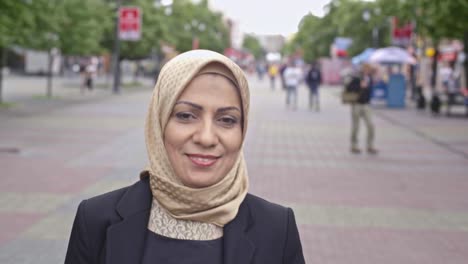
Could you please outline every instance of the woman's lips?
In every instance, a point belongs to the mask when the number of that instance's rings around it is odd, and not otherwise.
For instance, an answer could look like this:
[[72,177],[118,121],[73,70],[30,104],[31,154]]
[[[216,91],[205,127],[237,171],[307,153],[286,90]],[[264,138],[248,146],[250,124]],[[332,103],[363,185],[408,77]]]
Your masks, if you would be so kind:
[[215,164],[219,158],[218,156],[207,155],[193,154],[187,154],[188,157],[192,162],[194,164],[197,166],[204,167],[209,167]]

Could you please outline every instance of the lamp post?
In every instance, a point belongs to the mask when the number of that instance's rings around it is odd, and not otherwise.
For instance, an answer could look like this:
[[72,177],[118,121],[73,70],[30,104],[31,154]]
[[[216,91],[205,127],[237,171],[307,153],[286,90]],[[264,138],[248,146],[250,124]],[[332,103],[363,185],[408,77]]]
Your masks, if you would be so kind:
[[191,22],[184,25],[184,29],[187,31],[192,32],[192,50],[194,49],[198,49],[199,47],[199,41],[197,36],[196,31],[202,32],[205,31],[206,27],[206,26],[203,22],[199,22],[199,21],[194,19]]
[[[374,48],[378,48],[379,44],[379,31],[378,27],[374,26],[372,28],[372,45]],[[371,12],[367,9],[365,9],[362,14],[362,19],[368,23],[369,23],[370,20],[372,16]],[[379,15],[380,13],[380,8],[379,10],[378,8],[374,10],[375,15]]]
[[123,0],[116,0],[116,10],[115,15],[116,13],[114,38],[113,59],[113,64],[112,62],[113,68],[113,88],[112,90],[114,94],[116,94],[120,93],[120,50],[119,29],[119,11],[122,1]]

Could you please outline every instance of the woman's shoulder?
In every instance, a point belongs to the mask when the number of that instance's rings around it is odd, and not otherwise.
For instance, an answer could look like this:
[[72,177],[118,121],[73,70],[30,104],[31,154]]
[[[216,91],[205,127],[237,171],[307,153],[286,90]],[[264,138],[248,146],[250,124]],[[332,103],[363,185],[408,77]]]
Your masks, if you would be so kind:
[[90,221],[108,221],[108,220],[118,216],[117,211],[119,204],[126,196],[136,196],[131,194],[134,191],[145,187],[140,185],[145,185],[144,180],[140,180],[132,185],[121,188],[102,194],[92,197],[82,201],[79,207],[79,211],[81,210],[88,217]]
[[261,219],[287,219],[288,214],[291,209],[282,205],[271,202],[264,199],[255,195],[249,193],[245,198],[244,203],[249,207],[250,211],[254,218]]
[[255,206],[263,208],[267,210],[285,210],[288,208],[284,206],[276,203],[271,202],[265,199],[250,193],[249,193],[246,195],[245,202],[249,204],[249,206]]
[[87,204],[86,205],[88,208],[93,207],[100,207],[111,208],[115,207],[118,202],[126,192],[131,186],[126,186],[121,188],[117,189],[101,194],[88,198],[83,201]]

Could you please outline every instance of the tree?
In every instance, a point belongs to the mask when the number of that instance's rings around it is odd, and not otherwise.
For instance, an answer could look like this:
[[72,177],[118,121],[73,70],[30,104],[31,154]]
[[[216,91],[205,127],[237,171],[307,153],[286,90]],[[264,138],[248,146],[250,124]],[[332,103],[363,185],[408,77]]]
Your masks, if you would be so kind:
[[[326,6],[327,10],[326,15],[322,18],[309,14],[303,17],[299,25],[299,29],[288,49],[292,47],[295,49],[302,49],[304,53],[304,57],[306,61],[312,61],[324,56],[328,56],[330,48],[336,36],[352,38],[353,43],[348,49],[348,53],[351,57],[361,52],[367,47],[376,45],[381,46],[388,45],[390,40],[388,36],[389,34],[388,15],[386,11],[375,2],[370,2],[350,0],[333,0]],[[377,38],[373,39],[373,30],[379,33]],[[367,21],[363,16],[364,12],[368,12],[369,16]]]
[[166,40],[175,46],[178,51],[183,52],[192,49],[192,42],[194,38],[198,39],[200,48],[213,50],[218,52],[222,52],[229,46],[229,35],[227,27],[223,21],[222,14],[209,9],[207,1],[201,1],[197,4],[192,3],[191,1],[183,0],[176,0],[173,4],[173,11],[169,21],[169,27],[171,30],[171,36]]
[[322,27],[323,21],[319,18],[311,14],[307,14],[301,21],[299,25],[299,30],[293,39],[292,43],[288,47],[290,53],[294,52],[298,49],[303,50],[304,58],[307,62],[311,62],[318,59],[319,57],[327,55],[332,40],[330,40],[334,35],[335,30],[333,27],[327,28]]
[[88,55],[100,53],[103,51],[101,44],[104,32],[111,29],[113,25],[112,16],[112,11],[110,7],[102,1],[88,0],[66,0],[63,8],[64,16],[62,20],[62,24],[58,32],[59,40],[58,45],[62,54],[69,55]]
[[262,58],[264,55],[264,51],[258,39],[253,35],[251,35],[247,34],[244,38],[242,46],[245,49],[251,52],[257,60]]
[[[188,0],[174,0],[170,7],[166,7],[159,5],[153,0],[128,0],[123,2],[122,5],[128,5],[140,7],[142,14],[142,31],[141,38],[137,41],[121,41],[119,61],[126,59],[133,60],[138,60],[149,57],[159,51],[162,43],[168,44],[174,46],[177,51],[182,52],[192,49],[192,39],[196,37],[199,41],[201,48],[209,49],[221,52],[228,46],[228,31],[222,20],[222,14],[209,10],[207,1],[201,1],[197,5]],[[115,33],[113,28],[105,30],[104,37],[102,43],[104,48],[111,51],[113,47],[115,38]]]
[[[417,32],[420,36],[428,38],[432,40],[436,49],[435,59],[438,53],[437,49],[439,42],[444,38],[450,38],[463,40],[464,44],[464,53],[468,55],[468,23],[465,21],[468,16],[468,1],[464,0],[442,1],[444,0],[403,0],[400,6],[400,17],[406,21],[412,21],[416,22],[416,26]],[[433,75],[431,79],[431,86],[435,89],[436,80],[437,60],[433,60]],[[465,76],[468,76],[468,60],[465,60]],[[465,87],[468,87],[468,83],[465,83]]]
[[8,47],[15,44],[24,42],[24,39],[30,32],[27,26],[30,22],[32,18],[30,12],[28,12],[28,1],[8,0],[2,0],[0,3],[0,103],[3,102],[2,92],[3,88],[3,69],[6,65]]

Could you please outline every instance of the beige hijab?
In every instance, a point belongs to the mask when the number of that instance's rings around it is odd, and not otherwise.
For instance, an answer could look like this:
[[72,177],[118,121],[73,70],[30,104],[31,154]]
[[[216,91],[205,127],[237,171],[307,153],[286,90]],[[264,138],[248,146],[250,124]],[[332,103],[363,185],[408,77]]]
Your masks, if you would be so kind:
[[[191,188],[183,185],[174,172],[166,152],[163,135],[174,105],[177,99],[187,85],[195,76],[205,73],[214,73],[223,75],[233,81],[238,88],[241,100],[243,113],[243,140],[246,132],[249,108],[249,93],[248,84],[243,72],[236,64],[226,57],[216,52],[205,50],[194,50],[179,55],[168,62],[162,69],[154,89],[147,116],[145,134],[146,144],[149,160],[149,165],[142,175],[149,174],[151,190],[154,198],[171,216],[177,219],[196,221],[213,224],[222,227],[233,219],[236,215],[240,205],[247,193],[248,187],[248,180],[246,168],[241,146],[240,153],[233,167],[223,179],[214,185],[204,188]],[[213,64],[220,64],[225,67],[212,67]]]

